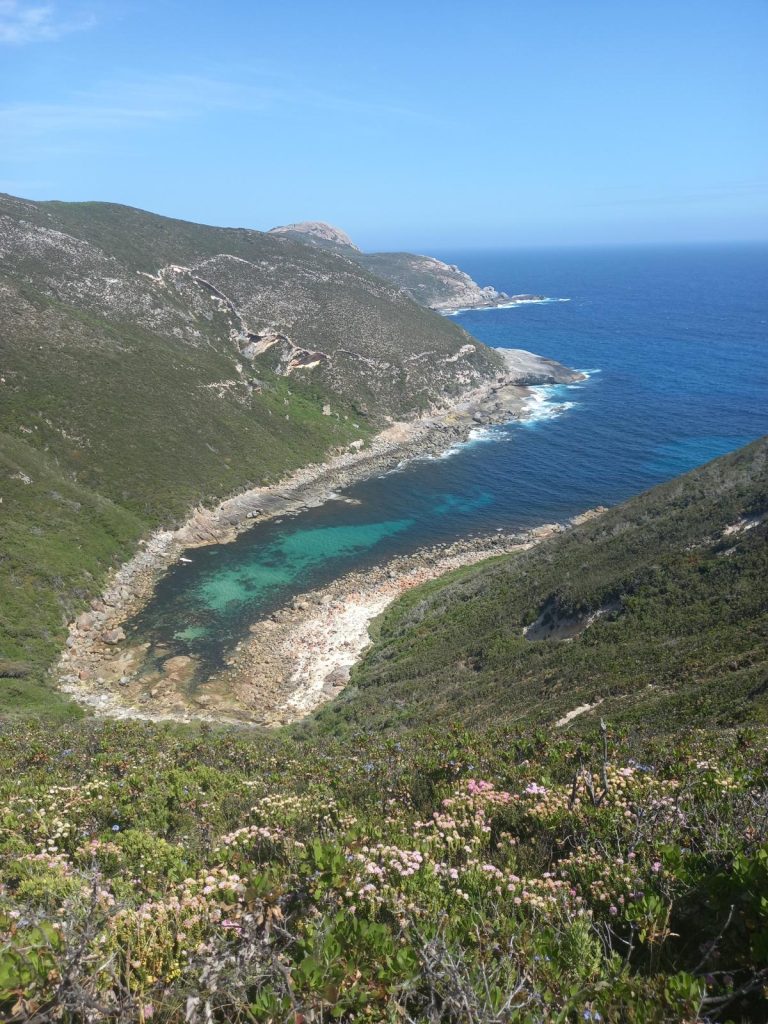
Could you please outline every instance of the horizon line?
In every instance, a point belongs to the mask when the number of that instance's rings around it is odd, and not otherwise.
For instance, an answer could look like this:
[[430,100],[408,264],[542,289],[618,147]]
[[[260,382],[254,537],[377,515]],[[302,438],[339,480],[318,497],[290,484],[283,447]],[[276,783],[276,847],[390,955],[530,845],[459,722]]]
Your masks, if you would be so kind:
[[[438,250],[449,250],[456,246],[456,251],[469,252],[581,249],[649,248],[654,247],[768,246],[768,235],[762,238],[714,238],[692,239],[622,240],[572,241],[516,242],[427,243],[428,247]],[[242,223],[216,223],[163,213],[127,202],[97,199],[71,200],[32,198],[3,190],[0,182],[0,194],[9,198],[34,204],[55,203],[66,205],[94,205],[119,206],[167,219],[200,226],[228,230],[247,230],[266,234],[280,223],[268,228],[248,226]],[[360,249],[364,253],[410,251],[419,253],[423,246],[414,244],[410,249],[384,248]],[[316,218],[312,218],[333,227],[338,225]],[[284,223],[303,223],[295,220]],[[365,234],[365,229],[360,229],[359,234]]]

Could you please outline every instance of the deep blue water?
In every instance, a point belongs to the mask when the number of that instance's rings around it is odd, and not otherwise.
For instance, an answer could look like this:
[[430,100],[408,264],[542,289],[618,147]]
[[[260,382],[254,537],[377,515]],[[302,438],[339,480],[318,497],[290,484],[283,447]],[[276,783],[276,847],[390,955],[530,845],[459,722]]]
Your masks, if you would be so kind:
[[[193,562],[172,567],[134,627],[140,638],[162,645],[162,653],[191,653],[212,669],[255,620],[300,592],[326,583],[345,572],[422,546],[473,534],[564,519],[595,504],[613,504],[768,432],[768,246],[440,253],[482,282],[512,293],[538,293],[570,301],[461,313],[456,320],[487,345],[526,348],[591,373],[583,385],[547,390],[542,419],[493,429],[442,459],[416,461],[397,472],[357,485],[346,493],[362,502],[358,506],[337,501],[282,522],[256,526],[232,543],[188,552]],[[556,416],[545,415],[562,404],[570,406]]]

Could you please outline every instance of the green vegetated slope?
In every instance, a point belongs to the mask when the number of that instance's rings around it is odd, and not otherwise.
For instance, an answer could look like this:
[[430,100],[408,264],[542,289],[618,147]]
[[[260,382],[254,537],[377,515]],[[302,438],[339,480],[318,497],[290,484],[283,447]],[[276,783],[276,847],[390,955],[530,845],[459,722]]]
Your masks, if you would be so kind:
[[[651,491],[525,553],[503,557],[449,576],[407,594],[378,620],[374,643],[341,698],[320,712],[318,726],[333,731],[346,725],[369,729],[394,728],[424,722],[485,722],[552,723],[585,704],[600,706],[573,719],[570,728],[590,727],[598,717],[664,732],[684,724],[723,725],[765,720],[768,715],[768,496],[768,440],[764,439]],[[547,639],[554,626],[556,637],[571,634],[571,639]]]
[[46,453],[5,432],[0,432],[0,474],[2,478],[0,514],[0,713],[79,714],[78,708],[53,691],[45,678],[45,667],[54,659],[64,640],[64,622],[95,589],[114,558],[129,557],[134,543],[146,527],[146,520],[74,481]]
[[42,673],[63,641],[63,625],[88,596],[96,595],[107,568],[130,554],[137,539],[157,525],[177,522],[191,507],[267,481],[371,434],[388,416],[414,413],[436,398],[495,373],[498,357],[454,325],[427,311],[341,257],[256,232],[209,228],[109,204],[34,203],[0,196],[0,711],[46,704]]
[[[114,204],[98,203],[34,203],[0,196],[0,250],[5,271],[43,292],[117,322],[138,325],[197,347],[211,344],[243,357],[258,371],[265,359],[249,355],[250,336],[270,332],[281,337],[269,359],[293,346],[325,356],[318,365],[302,372],[331,391],[366,407],[374,419],[395,413],[408,413],[496,371],[502,365],[497,355],[453,323],[422,308],[398,288],[337,253],[269,233],[197,225]],[[230,304],[229,310],[216,301],[221,296]]]

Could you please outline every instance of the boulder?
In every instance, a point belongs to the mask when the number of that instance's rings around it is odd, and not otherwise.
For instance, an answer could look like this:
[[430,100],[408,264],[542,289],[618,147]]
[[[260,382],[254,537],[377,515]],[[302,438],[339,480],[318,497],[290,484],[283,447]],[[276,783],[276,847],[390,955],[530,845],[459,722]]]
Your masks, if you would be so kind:
[[122,627],[116,627],[106,631],[101,634],[101,639],[104,643],[112,645],[116,644],[125,639],[126,635]]

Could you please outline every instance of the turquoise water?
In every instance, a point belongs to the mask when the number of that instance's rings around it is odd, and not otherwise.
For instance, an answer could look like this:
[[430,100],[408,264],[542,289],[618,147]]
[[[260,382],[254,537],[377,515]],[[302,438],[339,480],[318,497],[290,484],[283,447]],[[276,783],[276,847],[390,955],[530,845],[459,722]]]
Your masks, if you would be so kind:
[[236,562],[232,565],[213,568],[202,572],[195,588],[195,597],[206,609],[223,614],[232,606],[267,599],[272,592],[303,580],[312,568],[335,558],[350,558],[379,544],[383,539],[407,530],[415,524],[414,519],[402,519],[356,525],[327,526],[296,530],[254,550],[251,546],[247,563]]
[[191,562],[176,564],[159,584],[153,600],[129,627],[138,638],[162,647],[162,655],[188,653],[201,658],[204,670],[216,668],[252,622],[301,592],[325,584],[342,573],[437,542],[564,519],[595,504],[613,504],[768,432],[768,248],[746,247],[439,254],[480,280],[510,292],[544,293],[571,301],[460,313],[456,320],[490,345],[527,348],[590,372],[583,384],[536,390],[539,403],[535,420],[478,431],[472,441],[437,459],[419,459],[397,471],[358,485],[344,494],[360,503],[333,501],[295,517],[256,526],[230,544],[188,551]]

